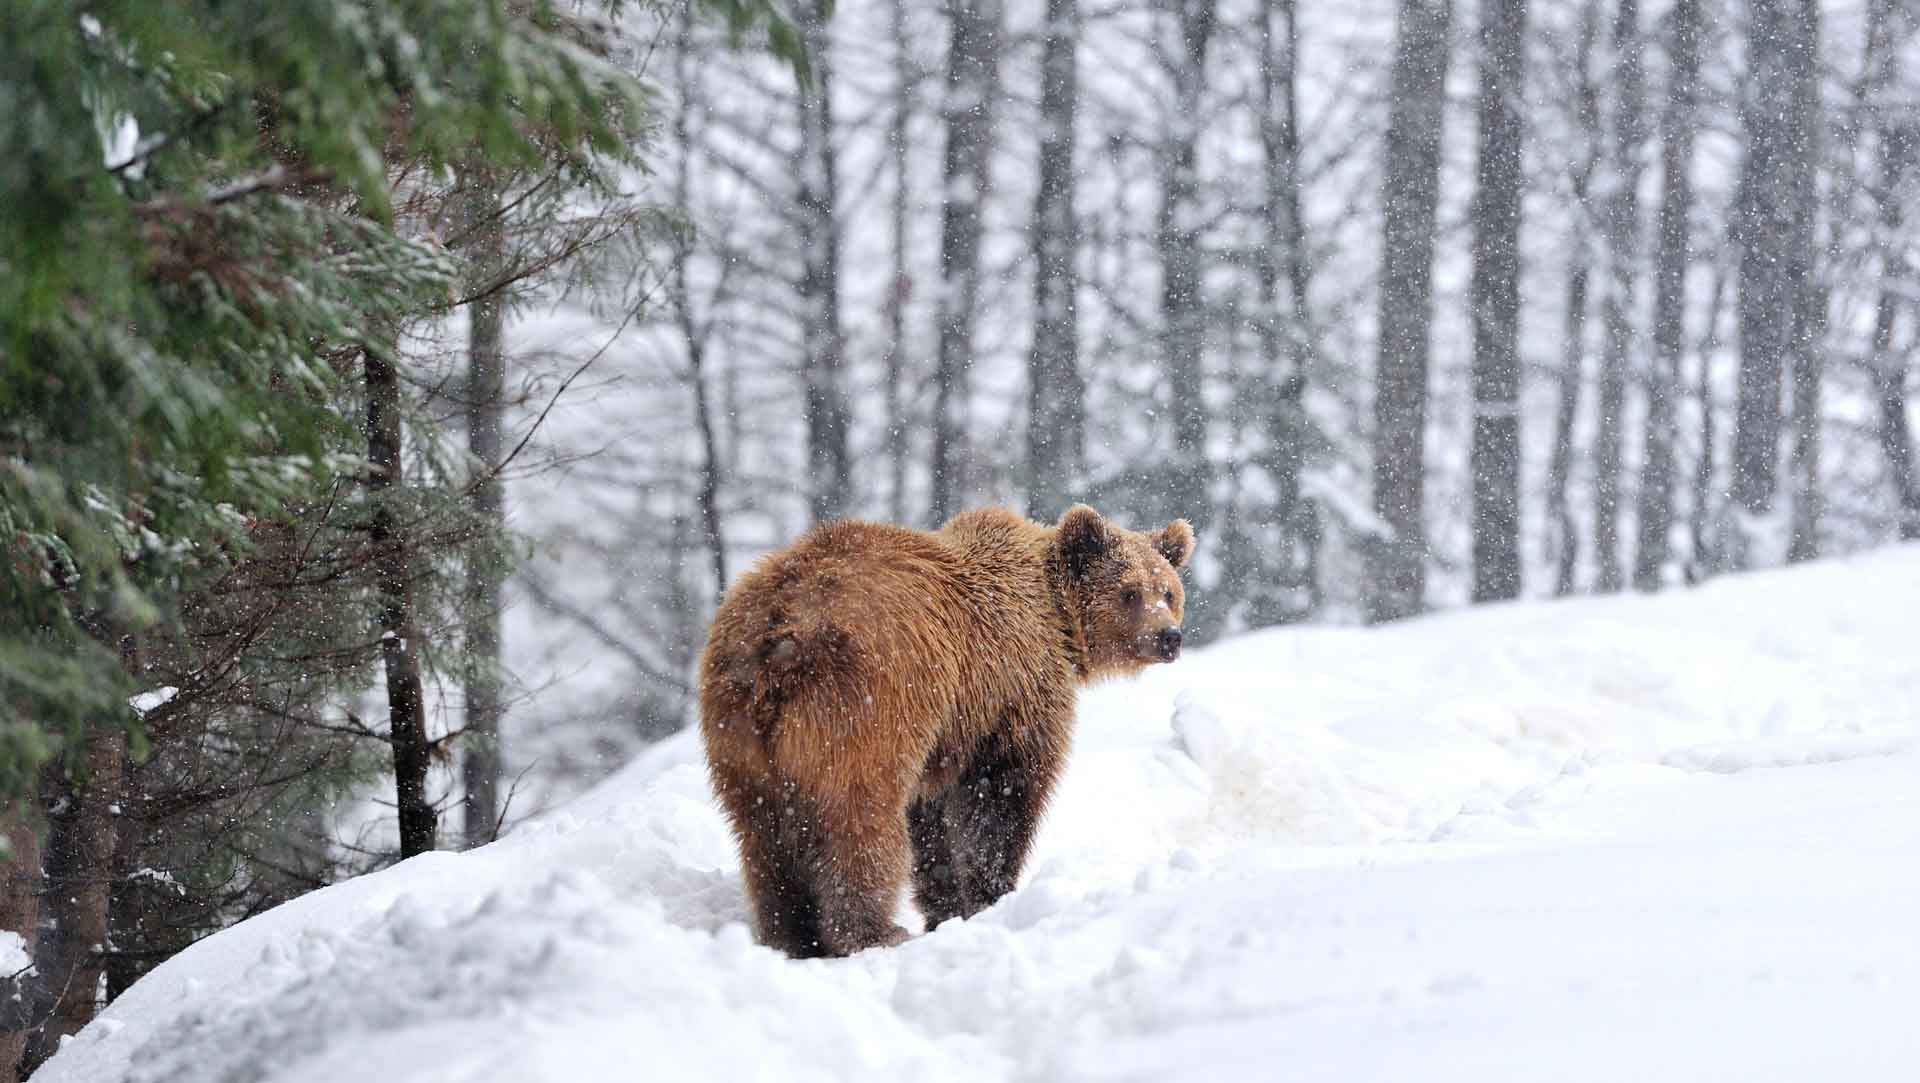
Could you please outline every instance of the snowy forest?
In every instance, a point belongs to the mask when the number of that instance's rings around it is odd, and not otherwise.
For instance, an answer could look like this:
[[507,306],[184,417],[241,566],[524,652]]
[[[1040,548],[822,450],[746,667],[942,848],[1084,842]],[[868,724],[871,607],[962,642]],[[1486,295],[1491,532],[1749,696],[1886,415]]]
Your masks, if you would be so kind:
[[964,509],[1001,504],[1048,523],[1078,501],[1141,530],[1185,517],[1200,539],[1187,579],[1186,641],[1197,648],[1276,626],[1375,626],[1483,603],[1694,591],[1723,578],[1920,540],[1920,353],[1920,9],[1904,0],[949,0],[82,3],[0,0],[0,640],[0,832],[0,1076],[23,1079],[145,975],[197,942],[292,900],[430,851],[482,847],[589,789],[695,722],[695,663],[727,584],[814,523],[851,516],[932,529]]

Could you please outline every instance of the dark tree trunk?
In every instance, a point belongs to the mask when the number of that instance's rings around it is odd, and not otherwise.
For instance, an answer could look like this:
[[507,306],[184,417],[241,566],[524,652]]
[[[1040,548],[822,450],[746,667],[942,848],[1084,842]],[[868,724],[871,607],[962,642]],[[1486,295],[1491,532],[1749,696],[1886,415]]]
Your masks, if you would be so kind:
[[1414,615],[1424,607],[1426,547],[1423,518],[1424,445],[1432,297],[1431,282],[1438,194],[1440,140],[1444,117],[1444,88],[1452,8],[1450,0],[1401,0],[1392,75],[1389,125],[1384,152],[1382,273],[1380,279],[1374,422],[1374,510],[1394,534],[1374,549],[1367,603],[1369,620],[1382,621]]
[[1800,135],[1796,191],[1801,203],[1795,226],[1806,245],[1800,251],[1799,285],[1793,296],[1794,333],[1791,343],[1792,438],[1790,464],[1793,487],[1793,503],[1787,561],[1802,562],[1818,557],[1824,498],[1821,482],[1821,445],[1824,362],[1823,342],[1827,325],[1828,295],[1819,277],[1814,244],[1819,231],[1817,177],[1822,154],[1818,0],[1804,0],[1798,12],[1800,28],[1804,34],[1805,69],[1794,82],[1792,126]]
[[[1576,213],[1572,223],[1561,368],[1547,483],[1547,559],[1555,565],[1555,596],[1569,596],[1575,589],[1579,542],[1568,491],[1575,446],[1575,433],[1584,375],[1591,268],[1591,236],[1586,215]],[[1601,160],[1603,138],[1598,88],[1593,72],[1593,56],[1599,32],[1601,0],[1588,0],[1582,11],[1576,54],[1576,93],[1575,114],[1586,142],[1586,156],[1573,167],[1569,179],[1573,207],[1586,206],[1592,178]]]
[[1814,168],[1812,117],[1803,112],[1815,93],[1809,85],[1816,77],[1817,13],[1813,0],[1752,0],[1748,36],[1748,92],[1743,119],[1746,143],[1735,222],[1740,248],[1739,326],[1741,351],[1731,484],[1733,500],[1746,512],[1757,517],[1772,510],[1777,490],[1782,378],[1807,348],[1807,296],[1812,287]]
[[1623,585],[1619,537],[1620,490],[1627,377],[1636,342],[1633,308],[1638,258],[1640,149],[1644,140],[1643,118],[1645,101],[1637,0],[1619,0],[1612,38],[1618,90],[1614,110],[1612,167],[1614,190],[1603,213],[1607,246],[1607,275],[1602,307],[1605,336],[1600,365],[1598,413],[1594,460],[1594,552],[1597,592],[1614,592]]
[[401,453],[401,394],[397,372],[381,350],[365,350],[366,433],[370,471],[366,482],[373,509],[369,534],[374,550],[380,644],[389,709],[389,740],[393,757],[402,859],[434,849],[438,815],[426,791],[432,748],[424,725],[418,630],[414,623],[412,548],[408,539],[399,533],[394,503],[402,484]]
[[1518,598],[1522,579],[1519,546],[1519,483],[1520,479],[1518,313],[1520,199],[1523,134],[1525,0],[1487,0],[1481,9],[1478,183],[1470,210],[1475,242],[1470,296],[1474,347],[1472,370],[1474,413],[1470,453],[1472,503],[1473,601],[1480,602]]
[[1876,304],[1871,366],[1878,409],[1877,435],[1887,466],[1901,540],[1920,540],[1920,479],[1915,479],[1913,438],[1907,420],[1907,355],[1893,344],[1901,313],[1910,308],[1909,280],[1903,273],[1903,253],[1894,240],[1904,235],[1904,192],[1920,143],[1920,124],[1905,113],[1903,100],[1886,100],[1889,94],[1901,94],[1901,49],[1912,27],[1897,0],[1876,0],[1869,6],[1866,51],[1868,69],[1862,82],[1862,96],[1875,112],[1881,161],[1878,182],[1873,195],[1879,217],[1877,246],[1882,282]]
[[[503,711],[501,640],[502,587],[508,568],[500,547],[505,529],[503,484],[498,473],[503,455],[502,420],[505,371],[503,306],[498,292],[483,295],[469,304],[469,357],[466,405],[469,451],[479,476],[468,498],[480,538],[469,550],[465,584],[463,621],[466,630],[468,675],[462,744],[463,823],[468,847],[493,841],[500,814],[498,788],[502,770],[501,722]],[[486,282],[501,273],[505,262],[503,221],[499,194],[486,170],[470,174],[471,260],[476,278]]]
[[1675,418],[1685,334],[1686,275],[1691,262],[1689,221],[1692,207],[1691,173],[1696,126],[1695,106],[1699,66],[1700,0],[1677,0],[1671,15],[1670,71],[1663,125],[1662,160],[1662,202],[1658,213],[1655,277],[1654,352],[1649,381],[1644,453],[1637,507],[1638,527],[1633,578],[1634,588],[1648,592],[1659,588],[1668,557],[1672,523],[1676,431]]
[[801,256],[801,275],[797,290],[801,303],[809,478],[809,510],[815,522],[837,519],[848,513],[851,494],[850,419],[843,369],[844,340],[839,323],[839,228],[837,198],[837,167],[831,99],[833,65],[828,24],[832,8],[829,0],[806,0],[795,14],[811,65],[811,78],[799,87],[798,240]]
[[912,286],[907,264],[910,189],[909,125],[913,112],[913,98],[919,75],[912,61],[906,21],[907,0],[892,0],[889,6],[889,25],[894,64],[895,93],[888,136],[894,183],[890,201],[891,239],[891,271],[886,310],[888,336],[884,363],[884,398],[887,426],[883,441],[889,472],[889,518],[894,523],[907,522],[906,486],[908,449],[904,386],[906,362],[906,309]]
[[1029,512],[1045,522],[1062,514],[1074,496],[1084,469],[1084,382],[1078,362],[1077,304],[1079,239],[1074,204],[1075,121],[1077,106],[1077,44],[1079,33],[1077,0],[1047,0],[1042,66],[1039,179],[1031,232],[1035,262],[1035,331],[1029,359],[1028,473]]
[[[1279,529],[1276,592],[1270,592],[1274,601],[1249,613],[1255,624],[1289,623],[1305,619],[1319,606],[1317,576],[1319,525],[1317,508],[1302,496],[1302,475],[1306,462],[1310,422],[1304,402],[1312,350],[1306,230],[1301,208],[1297,79],[1298,39],[1295,0],[1268,0],[1262,5],[1260,47],[1263,171],[1262,242],[1256,266],[1261,313],[1258,329],[1264,380],[1273,381],[1278,391],[1266,416],[1274,497],[1274,519]],[[1286,301],[1281,298],[1280,283],[1284,271],[1287,287]]]
[[44,856],[45,924],[33,956],[47,1016],[28,1033],[21,1074],[29,1074],[58,1050],[62,1038],[76,1033],[95,1017],[108,946],[109,903],[117,838],[116,821],[123,788],[126,734],[96,729],[85,738],[81,777],[72,776],[58,759],[43,774],[42,796],[46,811],[47,833]]
[[[696,500],[703,542],[709,555],[715,606],[727,586],[727,555],[719,505],[722,464],[712,408],[706,360],[707,329],[696,318],[688,265],[692,257],[691,237],[682,233],[673,248],[670,265],[673,314],[687,351],[687,376],[693,399],[694,419],[701,446],[700,476]],[[672,140],[676,149],[671,196],[676,207],[691,207],[691,98],[697,91],[693,73],[692,30],[695,13],[689,5],[680,9],[675,79],[683,91],[672,117]]]
[[1165,6],[1173,16],[1176,39],[1167,50],[1173,102],[1171,130],[1164,134],[1159,163],[1160,199],[1155,222],[1156,245],[1161,264],[1160,330],[1173,427],[1173,452],[1182,491],[1193,493],[1199,505],[1209,505],[1206,437],[1210,423],[1204,397],[1203,351],[1205,326],[1202,309],[1197,147],[1206,78],[1207,57],[1216,24],[1216,0],[1167,0]]
[[938,337],[929,519],[936,527],[957,511],[968,460],[968,427],[974,324],[977,313],[980,278],[981,207],[990,186],[992,103],[997,91],[997,39],[1001,14],[998,0],[956,0],[949,8],[952,29],[942,111],[946,136],[942,176],[941,278],[937,307]]

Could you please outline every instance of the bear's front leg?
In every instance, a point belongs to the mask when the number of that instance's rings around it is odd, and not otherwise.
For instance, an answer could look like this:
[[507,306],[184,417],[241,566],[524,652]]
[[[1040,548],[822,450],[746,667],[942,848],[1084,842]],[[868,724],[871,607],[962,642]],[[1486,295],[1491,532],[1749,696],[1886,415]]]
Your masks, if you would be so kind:
[[1011,891],[1016,884],[1059,769],[1059,756],[1016,743],[1009,723],[985,740],[957,782],[938,798],[918,803],[911,818],[915,856],[915,894],[930,929],[948,918],[972,916]]

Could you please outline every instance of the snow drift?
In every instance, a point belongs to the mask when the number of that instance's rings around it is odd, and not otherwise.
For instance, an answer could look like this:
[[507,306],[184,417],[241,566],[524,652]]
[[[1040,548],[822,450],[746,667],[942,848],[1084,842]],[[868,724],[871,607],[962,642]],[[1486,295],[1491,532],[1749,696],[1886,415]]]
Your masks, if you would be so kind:
[[1920,547],[1906,547],[1660,595],[1481,608],[1376,630],[1299,628],[1248,635],[1083,699],[1074,758],[1019,890],[979,917],[852,960],[791,962],[751,943],[733,854],[689,733],[669,741],[587,796],[471,854],[434,854],[300,899],[195,945],[136,985],[44,1067],[35,1083],[323,1081],[374,1071],[387,1081],[1262,1078],[1908,1079],[1920,1076],[1920,1037],[1907,1014],[1920,993]]

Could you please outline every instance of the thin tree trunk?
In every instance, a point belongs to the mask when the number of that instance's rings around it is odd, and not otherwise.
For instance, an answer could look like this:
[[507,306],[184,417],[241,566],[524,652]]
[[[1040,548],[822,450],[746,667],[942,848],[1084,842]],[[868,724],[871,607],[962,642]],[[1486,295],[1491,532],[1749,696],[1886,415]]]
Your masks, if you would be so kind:
[[1895,351],[1894,340],[1901,312],[1910,305],[1903,296],[1902,253],[1894,241],[1904,233],[1903,189],[1915,162],[1917,130],[1915,122],[1901,111],[1903,103],[1884,100],[1887,94],[1898,92],[1902,71],[1900,44],[1910,30],[1898,0],[1875,0],[1869,7],[1866,51],[1868,68],[1862,86],[1863,107],[1870,102],[1875,112],[1881,158],[1879,183],[1873,194],[1880,219],[1876,235],[1882,282],[1876,305],[1871,365],[1878,411],[1877,435],[1887,466],[1901,540],[1920,540],[1920,480],[1915,477],[1913,438],[1907,420],[1907,360],[1904,351]]
[[1582,10],[1576,56],[1576,114],[1586,138],[1587,153],[1569,176],[1574,214],[1569,263],[1562,359],[1547,483],[1547,558],[1555,568],[1555,595],[1563,597],[1575,592],[1579,542],[1568,491],[1575,444],[1575,429],[1583,386],[1591,267],[1591,239],[1589,221],[1585,213],[1591,181],[1601,159],[1603,139],[1598,87],[1593,73],[1593,56],[1598,38],[1601,0],[1588,0]]
[[29,1074],[58,1050],[62,1038],[79,1032],[97,1013],[108,944],[109,901],[117,839],[116,823],[122,792],[126,734],[97,728],[85,738],[81,778],[70,775],[58,759],[43,774],[42,794],[47,812],[47,835],[44,855],[46,924],[33,958],[50,1005],[48,1015],[29,1034],[21,1064],[23,1074]]
[[1739,313],[1741,355],[1731,491],[1735,502],[1751,517],[1771,511],[1777,491],[1782,377],[1802,348],[1813,235],[1813,158],[1807,144],[1812,118],[1801,114],[1808,97],[1803,85],[1816,78],[1817,15],[1812,0],[1752,0],[1748,36],[1749,103],[1742,119],[1747,143],[1735,220],[1741,247]]
[[414,623],[412,549],[408,538],[398,535],[393,496],[401,486],[401,394],[396,369],[379,349],[364,350],[367,409],[365,424],[370,469],[366,483],[373,508],[369,534],[375,553],[374,571],[379,599],[378,621],[389,712],[389,737],[394,765],[401,854],[402,859],[434,849],[438,815],[426,792],[432,750],[424,725],[418,630]]
[[1169,50],[1172,67],[1172,121],[1160,151],[1160,200],[1155,223],[1157,251],[1161,261],[1160,334],[1173,428],[1173,455],[1181,478],[1177,488],[1193,495],[1196,513],[1210,505],[1206,439],[1210,422],[1204,396],[1204,321],[1202,313],[1199,188],[1197,152],[1208,53],[1216,23],[1216,0],[1167,0],[1178,39]]
[[1479,137],[1478,178],[1471,213],[1475,241],[1470,303],[1474,334],[1472,377],[1474,416],[1471,442],[1473,601],[1482,602],[1518,598],[1522,584],[1519,544],[1519,491],[1520,469],[1518,315],[1520,197],[1523,133],[1520,109],[1524,91],[1525,0],[1486,0],[1481,11],[1481,79],[1478,106]]
[[811,79],[802,82],[798,95],[800,137],[797,200],[799,215],[798,239],[802,266],[797,292],[802,303],[803,367],[809,467],[809,510],[815,522],[840,518],[848,512],[851,495],[850,418],[843,369],[844,341],[840,326],[839,295],[839,228],[837,198],[837,166],[831,96],[833,65],[828,24],[832,8],[830,0],[802,2],[796,16],[811,64]]
[[[1304,403],[1312,354],[1306,231],[1301,209],[1297,83],[1298,37],[1295,0],[1266,0],[1261,9],[1260,66],[1262,72],[1263,214],[1264,238],[1256,265],[1261,313],[1258,327],[1264,378],[1277,382],[1278,395],[1266,418],[1275,493],[1273,515],[1279,527],[1279,605],[1253,616],[1258,623],[1289,623],[1305,619],[1318,607],[1317,566],[1319,531],[1317,509],[1300,494],[1310,423]],[[1283,317],[1279,283],[1284,263],[1290,302]]]
[[1566,327],[1554,430],[1555,436],[1549,464],[1548,502],[1558,540],[1557,548],[1550,554],[1555,562],[1555,596],[1565,597],[1573,593],[1579,548],[1568,492],[1577,415],[1584,368],[1584,337],[1590,272],[1584,246],[1575,247],[1567,290]]
[[1366,603],[1370,621],[1383,621],[1414,615],[1424,607],[1426,547],[1423,518],[1424,446],[1440,141],[1444,118],[1444,89],[1452,8],[1451,0],[1401,0],[1393,65],[1389,125],[1384,152],[1382,273],[1380,279],[1374,422],[1374,510],[1394,534],[1374,548]]
[[[464,595],[464,613],[469,671],[465,699],[462,745],[463,821],[467,847],[479,846],[494,840],[500,815],[498,789],[502,768],[501,722],[504,709],[501,648],[501,604],[507,565],[500,547],[504,528],[504,487],[498,473],[502,455],[502,415],[505,372],[504,335],[505,311],[497,292],[478,298],[469,305],[469,357],[466,405],[469,452],[481,475],[468,497],[480,539],[469,548]],[[476,278],[486,280],[500,273],[505,261],[505,242],[499,193],[488,170],[470,171],[471,262]]]
[[[687,350],[688,378],[693,396],[694,418],[701,445],[700,481],[696,499],[704,544],[709,554],[715,606],[726,587],[728,571],[719,500],[722,465],[710,400],[705,351],[707,332],[696,319],[688,266],[692,257],[692,238],[683,234],[671,254],[672,302],[675,319]],[[681,92],[672,117],[672,139],[675,150],[672,197],[675,207],[691,209],[691,98],[697,93],[692,54],[692,27],[695,14],[690,5],[681,8],[675,57],[676,80]]]
[[974,323],[977,315],[980,275],[981,207],[991,183],[992,102],[997,92],[997,39],[1001,17],[999,0],[957,0],[949,6],[952,30],[942,112],[946,136],[943,164],[941,275],[938,298],[938,334],[929,521],[937,526],[957,511],[967,463]]
[[1700,0],[1677,0],[1671,16],[1670,70],[1662,146],[1662,201],[1658,216],[1655,278],[1654,353],[1649,382],[1644,452],[1637,508],[1637,533],[1633,582],[1636,590],[1658,590],[1668,558],[1672,522],[1676,430],[1675,412],[1684,342],[1686,278],[1691,261],[1689,222],[1692,208],[1691,174],[1697,121],[1695,117],[1701,23]]
[[1700,447],[1691,483],[1692,497],[1689,518],[1691,553],[1687,577],[1689,584],[1701,581],[1710,569],[1720,564],[1720,542],[1715,538],[1712,523],[1715,515],[1713,507],[1717,433],[1711,379],[1712,372],[1711,355],[1720,342],[1718,328],[1725,301],[1725,295],[1732,271],[1717,267],[1709,312],[1699,350],[1697,378],[1693,391],[1700,417]]
[[[1916,478],[1914,463],[1914,440],[1907,424],[1906,367],[1882,355],[1874,373],[1876,396],[1879,408],[1878,437],[1886,460],[1897,509],[1899,537],[1905,541],[1920,540],[1920,479]],[[1893,306],[1889,294],[1882,293],[1877,314],[1876,342],[1890,342]],[[1888,327],[1887,337],[1882,338],[1880,326]]]
[[1792,126],[1799,136],[1795,191],[1799,212],[1795,220],[1796,236],[1806,242],[1797,252],[1798,287],[1793,294],[1794,334],[1791,344],[1792,437],[1790,467],[1793,484],[1793,501],[1787,561],[1798,563],[1818,557],[1824,500],[1821,483],[1821,444],[1824,362],[1823,343],[1827,326],[1828,295],[1816,262],[1815,242],[1819,232],[1817,172],[1822,155],[1818,0],[1801,0],[1797,21],[1804,36],[1804,68],[1794,83]]
[[1637,338],[1633,310],[1638,257],[1640,149],[1644,140],[1642,119],[1645,108],[1637,0],[1619,0],[1612,37],[1618,91],[1615,106],[1612,166],[1614,188],[1604,214],[1608,272],[1602,303],[1605,338],[1600,367],[1598,424],[1595,443],[1594,528],[1595,589],[1600,592],[1618,591],[1623,584],[1619,539],[1620,490],[1627,376]]
[[1047,0],[1042,66],[1039,181],[1031,230],[1035,263],[1035,331],[1029,358],[1028,475],[1029,513],[1047,521],[1063,512],[1077,489],[1084,466],[1084,381],[1079,368],[1077,314],[1079,233],[1074,208],[1077,92],[1077,47],[1079,28],[1077,0]]
[[894,61],[895,96],[888,137],[895,182],[890,201],[892,271],[886,311],[888,338],[884,363],[884,397],[887,425],[883,443],[889,470],[889,521],[906,523],[907,429],[903,391],[906,357],[906,307],[912,284],[907,265],[910,179],[909,126],[913,111],[913,93],[919,76],[911,57],[906,21],[907,0],[892,0],[889,6],[889,25]]

